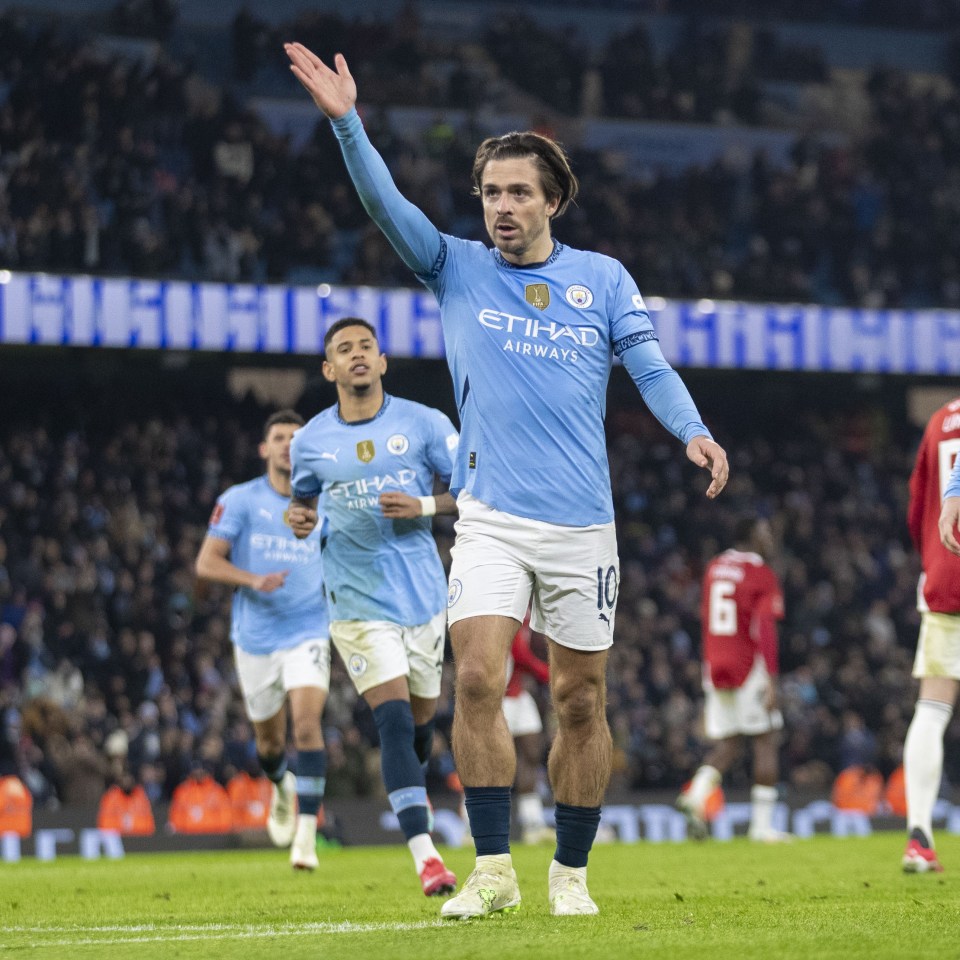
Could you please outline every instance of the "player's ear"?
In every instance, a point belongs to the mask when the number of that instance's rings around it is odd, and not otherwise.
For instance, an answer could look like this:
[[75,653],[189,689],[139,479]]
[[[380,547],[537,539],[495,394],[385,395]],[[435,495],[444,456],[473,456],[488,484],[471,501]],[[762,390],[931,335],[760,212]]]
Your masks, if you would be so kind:
[[385,354],[380,354],[379,360],[380,372],[381,376],[385,374],[387,370],[387,358]]
[[261,441],[258,446],[258,454],[261,459],[266,459],[268,451],[267,450],[267,446],[265,441]]
[[333,365],[328,360],[324,359],[322,365],[322,374],[327,381],[333,383],[336,379]]

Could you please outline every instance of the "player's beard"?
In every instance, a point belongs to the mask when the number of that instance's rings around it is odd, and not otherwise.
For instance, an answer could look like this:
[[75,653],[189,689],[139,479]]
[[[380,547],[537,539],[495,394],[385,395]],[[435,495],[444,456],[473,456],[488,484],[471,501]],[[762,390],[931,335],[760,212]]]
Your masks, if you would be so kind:
[[505,254],[522,259],[529,250],[539,242],[547,228],[546,223],[532,232],[528,232],[522,225],[515,222],[511,225],[516,227],[516,234],[511,238],[505,240],[496,233],[496,223],[493,230],[487,230],[494,244],[501,254]]

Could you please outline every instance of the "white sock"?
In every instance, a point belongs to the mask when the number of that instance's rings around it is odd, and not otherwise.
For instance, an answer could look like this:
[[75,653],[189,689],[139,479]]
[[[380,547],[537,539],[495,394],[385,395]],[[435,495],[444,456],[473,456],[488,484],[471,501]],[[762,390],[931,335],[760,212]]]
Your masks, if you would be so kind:
[[432,858],[441,859],[429,833],[425,833],[414,836],[408,840],[408,847],[415,861],[415,867],[418,874],[422,871],[425,863]]
[[687,792],[692,802],[698,809],[702,809],[706,803],[708,797],[719,784],[722,778],[721,772],[711,765],[704,764],[696,771]]
[[943,761],[943,737],[952,715],[952,706],[940,701],[921,699],[916,704],[915,712],[907,733],[904,746],[904,759],[908,833],[915,828],[921,829],[932,846],[932,811],[939,792],[942,775]]
[[751,820],[749,830],[750,835],[760,835],[768,833],[772,830],[772,818],[778,795],[778,791],[776,787],[755,784],[751,790]]
[[317,825],[318,819],[316,815],[302,814],[298,814],[296,828],[296,839],[299,840],[305,836],[308,838],[312,836],[314,842],[316,841]]
[[538,793],[533,792],[518,795],[517,800],[518,817],[521,827],[525,829],[543,827],[545,823],[543,805],[542,800]]

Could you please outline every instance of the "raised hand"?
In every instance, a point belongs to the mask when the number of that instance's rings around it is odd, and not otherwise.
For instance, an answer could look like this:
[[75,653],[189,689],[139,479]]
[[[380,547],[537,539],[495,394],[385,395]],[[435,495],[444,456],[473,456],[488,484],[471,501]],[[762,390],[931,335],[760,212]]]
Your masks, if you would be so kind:
[[300,43],[286,43],[283,47],[291,62],[290,69],[310,95],[319,109],[332,119],[336,119],[345,115],[354,107],[357,97],[356,85],[342,54],[336,54],[334,60],[335,71],[330,69],[321,59]]
[[729,468],[725,451],[718,444],[704,436],[696,436],[688,443],[686,449],[687,456],[693,463],[710,471],[712,481],[706,493],[707,497],[711,499],[716,498],[726,485],[729,474]]

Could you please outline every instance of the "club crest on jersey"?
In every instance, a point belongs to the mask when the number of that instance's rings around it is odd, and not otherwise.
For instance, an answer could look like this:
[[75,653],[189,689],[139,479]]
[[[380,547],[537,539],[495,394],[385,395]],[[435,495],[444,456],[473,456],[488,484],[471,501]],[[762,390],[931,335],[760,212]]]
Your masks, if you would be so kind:
[[289,509],[285,509],[282,514],[282,520],[283,524],[289,527],[290,526],[289,517]]
[[548,307],[550,302],[550,296],[547,284],[543,283],[536,283],[534,284],[527,284],[525,288],[525,300],[534,307],[542,311]]
[[594,298],[592,291],[587,287],[581,284],[573,284],[568,287],[565,293],[565,298],[570,305],[580,309],[587,309],[592,305]]
[[358,459],[364,463],[369,463],[374,459],[375,453],[375,448],[372,440],[364,440],[357,443],[356,447]]
[[350,656],[348,663],[349,672],[355,677],[360,677],[365,671],[367,667],[367,659],[357,652]]
[[406,453],[409,448],[409,441],[407,437],[402,434],[396,434],[389,437],[387,441],[387,448],[390,453],[398,456]]

